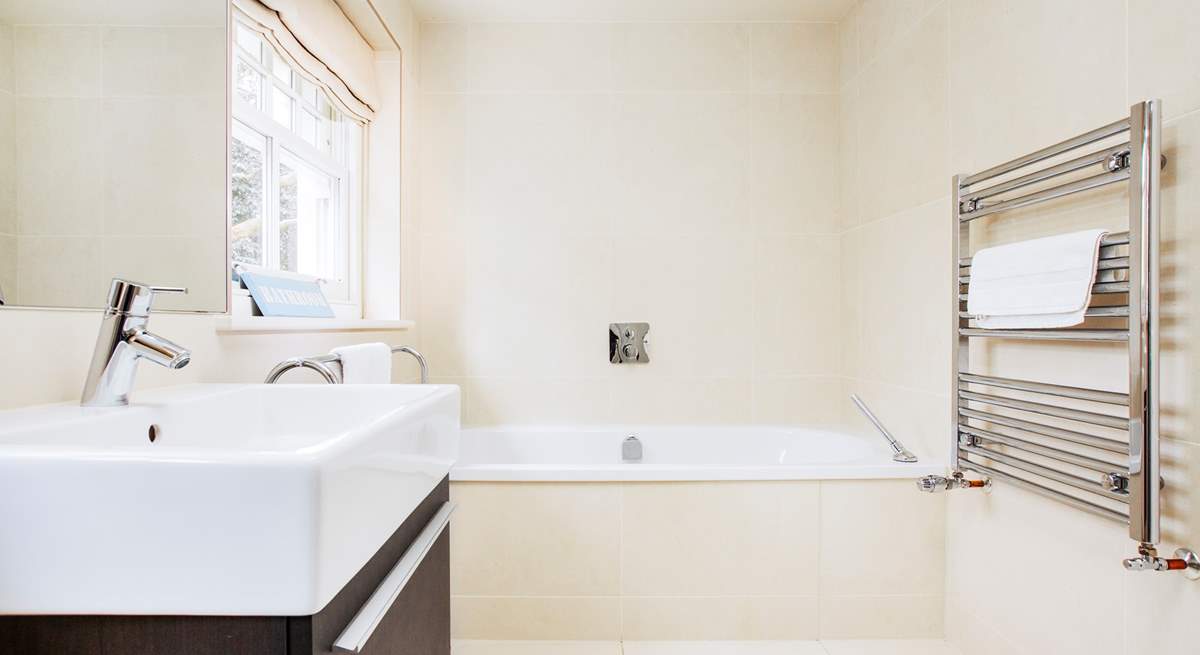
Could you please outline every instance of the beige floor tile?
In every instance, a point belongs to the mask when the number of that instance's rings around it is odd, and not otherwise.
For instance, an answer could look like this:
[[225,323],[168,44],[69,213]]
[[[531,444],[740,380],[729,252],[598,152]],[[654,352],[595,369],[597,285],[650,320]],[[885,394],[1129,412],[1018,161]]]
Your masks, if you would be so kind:
[[622,643],[623,655],[826,655],[826,651],[815,641],[708,641],[704,642],[688,641],[663,641],[633,642],[627,641]]
[[452,636],[462,639],[540,640],[580,640],[591,641],[618,640],[621,634],[621,611],[619,598],[613,597],[459,597],[452,597]]
[[817,637],[817,621],[818,603],[816,597],[788,597],[745,596],[737,597],[622,597],[622,636],[632,640],[694,640],[698,641],[749,640],[811,640]]
[[821,644],[829,655],[959,655],[959,651],[948,645],[941,640],[823,640]]
[[476,640],[453,640],[452,647],[452,655],[621,655],[621,648],[619,642],[609,641],[498,641]]

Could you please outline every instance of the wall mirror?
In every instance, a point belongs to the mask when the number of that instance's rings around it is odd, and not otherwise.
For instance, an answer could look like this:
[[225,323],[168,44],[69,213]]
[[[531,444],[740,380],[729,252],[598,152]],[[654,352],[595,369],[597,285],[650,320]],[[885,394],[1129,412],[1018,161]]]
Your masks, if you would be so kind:
[[228,295],[228,27],[230,19],[228,0],[0,0],[0,288],[6,307],[95,308],[103,305],[111,278],[118,276],[154,284],[189,287],[188,296],[163,296],[155,305],[161,309],[201,312],[226,312]]

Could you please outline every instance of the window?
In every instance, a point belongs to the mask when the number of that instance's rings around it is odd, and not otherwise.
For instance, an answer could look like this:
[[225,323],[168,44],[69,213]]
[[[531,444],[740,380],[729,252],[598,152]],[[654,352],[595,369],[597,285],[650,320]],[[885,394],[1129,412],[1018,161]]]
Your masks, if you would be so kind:
[[233,62],[233,122],[231,152],[232,225],[231,248],[233,263],[316,276],[325,281],[324,290],[331,303],[360,306],[361,288],[358,271],[364,126],[337,109],[324,89],[300,73],[261,34],[245,23],[237,22]]

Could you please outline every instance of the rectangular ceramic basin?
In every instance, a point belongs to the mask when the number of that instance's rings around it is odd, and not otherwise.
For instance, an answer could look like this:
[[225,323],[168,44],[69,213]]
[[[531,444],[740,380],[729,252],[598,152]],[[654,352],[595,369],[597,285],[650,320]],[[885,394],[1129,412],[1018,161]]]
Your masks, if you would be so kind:
[[0,413],[0,614],[312,615],[324,607],[448,472],[457,455],[460,428],[458,387],[439,385],[194,385],[137,393],[130,408],[87,408],[63,404]]

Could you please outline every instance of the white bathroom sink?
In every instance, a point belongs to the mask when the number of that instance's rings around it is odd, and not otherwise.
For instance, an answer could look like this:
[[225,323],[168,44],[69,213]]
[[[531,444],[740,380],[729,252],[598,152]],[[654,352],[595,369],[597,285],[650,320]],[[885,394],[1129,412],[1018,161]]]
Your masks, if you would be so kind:
[[0,412],[0,614],[128,614],[309,615],[321,610],[448,472],[457,454],[459,439],[459,388],[437,385],[191,385],[135,394],[130,408],[87,408],[66,404]]

